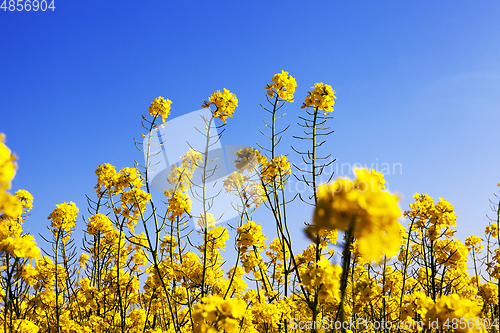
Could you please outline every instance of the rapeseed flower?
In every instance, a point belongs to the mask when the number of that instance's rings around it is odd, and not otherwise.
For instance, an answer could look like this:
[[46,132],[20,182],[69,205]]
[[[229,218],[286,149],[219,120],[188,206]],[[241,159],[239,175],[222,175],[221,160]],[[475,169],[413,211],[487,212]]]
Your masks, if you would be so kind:
[[219,89],[209,97],[209,101],[205,101],[202,106],[204,108],[208,108],[212,105],[214,105],[216,109],[213,112],[213,116],[221,120],[226,124],[227,117],[232,117],[236,107],[238,106],[238,100],[235,94],[224,88],[224,91],[222,93]]
[[314,230],[319,231],[323,229],[335,229],[343,231],[351,229],[358,244],[360,256],[368,260],[378,260],[384,252],[387,256],[393,256],[397,253],[400,243],[400,234],[401,226],[397,219],[402,215],[397,203],[399,198],[383,189],[383,178],[381,174],[364,170],[356,170],[357,178],[353,181],[346,178],[341,178],[329,185],[321,185],[318,189],[318,203],[315,209],[313,219],[313,225],[305,229],[311,238]]
[[266,85],[265,89],[267,90],[267,94],[272,98],[276,95],[283,100],[290,102],[294,102],[294,97],[295,89],[297,85],[295,78],[288,74],[288,72],[283,71],[274,75],[272,79],[273,83]]
[[313,90],[309,92],[301,108],[313,107],[323,111],[325,115],[333,111],[334,106],[336,97],[335,92],[330,85],[324,84],[321,82],[315,84],[312,88]]
[[172,101],[171,101],[160,96],[157,98],[152,102],[150,107],[148,107],[148,111],[152,117],[161,117],[162,122],[165,122],[170,113]]
[[52,220],[51,225],[52,231],[55,237],[59,232],[63,231],[65,234],[62,235],[64,243],[69,239],[69,234],[73,232],[77,216],[78,216],[79,210],[73,202],[68,203],[58,204],[57,203],[56,207],[48,217],[48,219]]

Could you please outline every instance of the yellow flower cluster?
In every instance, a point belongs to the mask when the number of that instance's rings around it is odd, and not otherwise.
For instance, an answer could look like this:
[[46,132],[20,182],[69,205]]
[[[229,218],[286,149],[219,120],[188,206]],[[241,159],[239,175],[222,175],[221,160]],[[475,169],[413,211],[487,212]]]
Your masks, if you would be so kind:
[[[213,225],[207,229],[207,250],[211,258],[215,257],[216,252],[221,250],[225,250],[225,243],[229,236],[228,231],[225,227],[221,226],[216,227]],[[203,247],[199,247],[200,251],[202,251]]]
[[226,193],[230,193],[232,189],[239,190],[241,189],[248,180],[248,177],[243,175],[237,171],[235,171],[226,177],[223,181],[223,185],[226,189]]
[[[317,187],[317,200],[312,223],[306,220],[307,230],[313,241],[300,252],[296,252],[296,235],[291,234],[291,223],[299,223],[282,191],[277,191],[291,173],[289,160],[277,155],[269,160],[253,148],[238,151],[236,161],[237,171],[224,180],[225,190],[239,193],[247,206],[265,194],[273,225],[256,223],[253,209],[237,209],[240,215],[231,229],[218,224],[213,215],[205,211],[193,217],[203,227],[196,234],[185,224],[189,217],[190,201],[187,191],[193,172],[202,159],[201,154],[191,151],[182,156],[180,166],[175,166],[170,179],[174,188],[165,193],[168,199],[166,208],[156,205],[137,168],[123,168],[119,172],[109,164],[100,165],[97,170],[96,200],[89,198],[89,217],[80,257],[70,240],[79,209],[72,203],[60,204],[49,216],[55,237],[49,241],[48,252],[42,256],[33,236],[26,234],[22,228],[33,205],[33,196],[25,189],[6,195],[15,171],[14,155],[1,143],[0,155],[0,332],[117,333],[160,333],[227,332],[256,333],[341,331],[342,327],[326,326],[344,321],[355,323],[365,321],[359,328],[344,330],[349,333],[472,332],[498,332],[500,257],[498,221],[491,221],[483,235],[467,237],[464,243],[454,237],[457,218],[453,206],[442,198],[436,204],[430,196],[417,193],[405,216],[408,223],[406,229],[397,221],[400,214],[397,197],[386,191],[383,174],[373,170],[356,170],[356,179],[339,179],[331,184]],[[235,260],[228,261],[222,256],[234,246]],[[336,245],[339,231],[344,231],[341,254]],[[292,93],[277,85],[267,90]],[[276,231],[269,242],[263,230]],[[263,176],[258,180],[251,179],[256,169]],[[139,220],[143,229],[135,234],[134,227]],[[226,244],[231,233],[235,243]],[[375,327],[392,322],[392,327]],[[404,320],[404,328],[394,324]],[[152,208],[143,214],[147,204]],[[342,267],[331,263],[340,262]]]
[[127,219],[127,225],[132,232],[134,232],[134,226],[135,224],[143,213],[145,211],[147,203],[151,200],[151,194],[139,188],[132,188],[132,189],[121,194],[122,212],[123,216]]
[[249,221],[237,229],[238,238],[237,239],[237,245],[243,253],[247,252],[249,247],[254,246],[262,249],[266,247],[265,242],[267,239],[261,229],[261,225],[253,221]]
[[194,172],[200,165],[203,159],[203,155],[199,152],[195,150],[191,149],[188,152],[181,156],[181,161],[180,165],[173,164],[171,168],[171,172],[168,177],[168,182],[172,185],[176,185],[175,190],[186,191],[191,185],[191,179],[193,176]]
[[294,102],[293,95],[295,93],[295,89],[297,85],[295,78],[288,74],[288,72],[283,71],[274,75],[272,79],[273,83],[266,85],[265,89],[267,90],[267,94],[272,98],[276,93],[280,99],[290,102]]
[[97,236],[98,236],[100,232],[105,233],[111,232],[113,230],[113,226],[111,221],[108,216],[107,216],[100,213],[91,216],[87,224],[87,232],[92,235]]
[[494,249],[494,253],[491,261],[486,263],[487,265],[487,269],[490,274],[493,278],[498,279],[500,280],[500,248]]
[[[280,332],[282,317],[286,318],[287,311],[282,311],[290,306],[287,304],[282,304],[285,302],[279,302],[279,304],[260,302],[256,302],[251,310],[251,314],[253,318],[252,323],[252,327],[255,331],[260,332],[270,331],[273,332]],[[249,330],[251,333],[252,329]]]
[[[460,297],[456,294],[442,296],[436,303],[431,303],[426,314],[426,323],[438,321],[440,327],[448,325],[444,327],[453,329],[453,332],[477,332],[481,331],[479,325],[476,326],[475,319],[478,318],[481,311],[481,306],[476,302]],[[461,319],[467,323],[470,318],[474,321],[474,325],[461,325],[460,322]],[[455,322],[456,327],[452,327]]]
[[400,234],[401,226],[397,219],[402,215],[397,204],[398,198],[382,189],[383,185],[383,179],[379,173],[362,170],[356,170],[357,178],[353,181],[347,178],[339,179],[329,185],[321,185],[318,189],[318,203],[315,209],[313,219],[314,224],[306,229],[311,237],[314,231],[325,229],[352,230],[358,243],[360,253],[363,258],[369,260],[378,260],[384,252],[387,256],[393,256],[397,253],[400,243]]
[[59,233],[63,232],[61,235],[64,242],[66,242],[70,238],[69,234],[74,231],[77,215],[78,217],[79,210],[73,202],[68,203],[57,204],[55,209],[51,213],[48,217],[48,219],[52,220],[51,225],[52,230],[53,234],[57,237]]
[[160,117],[162,118],[162,122],[165,122],[170,113],[172,101],[168,99],[164,99],[164,98],[160,96],[157,98],[152,102],[150,107],[148,107],[149,114],[154,117]]
[[482,239],[479,237],[474,235],[470,235],[472,236],[467,237],[465,243],[465,245],[469,251],[472,251],[473,250],[477,252],[481,251],[484,247],[482,243]]
[[465,245],[455,238],[449,239],[444,238],[437,240],[435,244],[436,258],[436,262],[444,265],[449,268],[454,268],[465,269],[467,266],[467,259],[468,251]]
[[128,187],[133,188],[140,188],[144,186],[144,181],[142,176],[137,168],[126,167],[121,169],[118,176],[116,180],[116,188],[123,189]]
[[248,208],[252,205],[255,205],[255,207],[258,207],[266,198],[264,190],[260,182],[255,181],[251,181],[242,189],[242,193],[243,199],[246,203],[246,207]]
[[330,264],[326,258],[324,258],[316,264],[310,264],[306,270],[301,275],[302,283],[309,288],[318,288],[319,301],[324,302],[334,303],[338,304],[340,300],[340,281],[342,272],[342,268],[339,266]]
[[451,227],[456,227],[456,221],[457,217],[454,211],[454,207],[444,199],[440,199],[438,203],[435,205],[433,198],[426,194],[422,195],[418,193],[415,193],[414,198],[416,202],[410,205],[411,211],[405,212],[405,216],[415,220],[415,225],[420,235],[424,234],[432,240],[434,241],[443,236],[449,238],[453,236],[455,232]]
[[247,147],[249,148],[244,148],[236,152],[235,167],[242,173],[246,171],[250,173],[254,171],[257,166],[259,162],[258,157],[258,151],[251,147]]
[[268,160],[265,156],[258,154],[258,159],[261,164],[260,172],[262,179],[265,183],[270,184],[275,181],[277,182],[278,186],[282,186],[285,176],[291,174],[291,169],[290,164],[287,158],[283,155],[279,156],[275,156],[272,160]]
[[[266,199],[264,190],[262,186],[262,179],[253,176],[255,171],[259,171],[257,168],[260,161],[267,161],[256,149],[249,147],[237,151],[236,153],[235,166],[237,170],[226,177],[223,181],[223,186],[225,187],[228,194],[233,190],[240,196],[247,208],[251,207],[253,205],[257,207]],[[243,174],[247,172],[249,173],[249,175]]]
[[494,238],[497,238],[498,236],[498,226],[495,222],[492,223],[486,227],[485,234],[490,236]]
[[[22,214],[30,211],[33,206],[33,197],[27,190],[19,190],[13,195],[7,192],[11,187],[11,182],[15,174],[16,167],[15,158],[8,147],[4,143],[5,136],[0,133],[0,254],[7,254],[19,258],[26,258],[33,259],[40,256],[40,250],[37,246],[33,235],[23,235],[21,226],[23,219]],[[18,327],[29,329],[29,321],[21,321],[17,321]],[[4,264],[6,261],[0,261]]]
[[204,108],[209,108],[211,104],[217,108],[213,112],[213,116],[225,122],[226,122],[227,117],[232,117],[236,107],[238,106],[238,100],[235,94],[224,88],[224,91],[222,93],[219,89],[209,97],[209,101],[205,101],[202,106]]
[[33,207],[33,196],[28,191],[24,190],[18,190],[15,194],[16,197],[19,202],[21,202],[25,211],[25,212],[29,212]]
[[4,143],[5,139],[5,135],[0,133],[0,216],[4,214],[9,217],[14,218],[22,214],[22,206],[15,197],[7,192],[11,187],[11,182],[14,176],[17,165],[15,162],[16,158],[11,152],[9,148]]
[[194,332],[197,333],[215,333],[223,331],[229,333],[240,333],[239,324],[245,313],[246,309],[246,303],[241,300],[235,299],[228,299],[226,300],[219,296],[213,295],[202,299],[193,309],[193,320],[196,322]]
[[484,302],[484,304],[491,304],[498,305],[498,285],[491,282],[486,282],[488,283],[481,284],[479,288],[479,294],[482,298]]
[[4,144],[5,138],[5,134],[0,134],[0,189],[10,189],[12,179],[14,178],[15,172],[17,166],[15,162],[16,158],[11,152],[9,148]]
[[[268,240],[262,231],[260,224],[253,221],[249,221],[237,229],[237,235],[236,244],[241,252],[241,262],[246,273],[253,271],[257,266],[260,270],[265,269],[265,264],[260,253],[261,250],[266,248],[265,240]],[[262,275],[254,271],[254,277],[259,280],[263,279]]]
[[164,191],[165,196],[168,198],[168,211],[169,215],[168,218],[170,221],[174,221],[178,218],[185,214],[189,214],[191,210],[192,201],[190,199],[187,193],[179,191],[175,192],[169,191]]
[[323,110],[325,114],[332,112],[334,107],[336,97],[335,92],[330,85],[325,84],[321,83],[316,83],[312,88],[313,90],[309,92],[301,108],[313,107],[319,110]]
[[144,186],[143,179],[137,168],[132,168],[128,167],[122,168],[118,173],[115,169],[115,167],[108,163],[106,163],[98,166],[95,173],[98,177],[97,185],[95,186],[96,192],[99,196],[103,195],[104,191],[108,191],[110,195],[122,193],[127,188],[140,188]]
[[215,226],[216,221],[214,217],[211,213],[206,213],[206,217],[205,218],[205,214],[201,214],[198,219],[197,224],[199,227],[204,228],[209,228]]
[[36,244],[34,237],[31,235],[25,235],[21,237],[8,237],[0,241],[0,252],[6,252],[20,258],[27,258],[34,259],[40,256],[40,251]]
[[247,207],[251,207],[252,204],[258,207],[265,198],[264,191],[261,184],[259,180],[251,180],[249,176],[243,175],[237,170],[226,177],[223,181],[223,185],[226,189],[226,193],[229,194],[233,189],[239,195]]
[[82,253],[82,254],[79,259],[79,264],[81,268],[84,268],[86,265],[87,259],[88,261],[89,255],[86,253]]
[[39,327],[30,321],[26,319],[15,319],[13,323],[13,328],[12,333],[35,333],[39,332]]

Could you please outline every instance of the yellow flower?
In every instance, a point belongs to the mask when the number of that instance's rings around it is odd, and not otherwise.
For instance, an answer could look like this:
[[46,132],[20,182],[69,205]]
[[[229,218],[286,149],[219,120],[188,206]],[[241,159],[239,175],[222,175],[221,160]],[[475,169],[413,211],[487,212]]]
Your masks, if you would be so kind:
[[261,176],[265,183],[270,183],[273,181],[277,181],[279,186],[281,186],[285,176],[291,174],[291,169],[290,164],[287,158],[283,155],[279,156],[275,156],[272,160],[268,161],[266,158],[259,154],[258,158],[261,164]]
[[[121,194],[122,212],[123,217],[127,218],[127,225],[131,232],[134,232],[135,227],[135,223],[139,220],[140,216],[144,213],[147,204],[151,199],[151,195],[145,191],[141,189],[137,188],[132,188],[132,189]],[[131,206],[127,206],[128,203]]]
[[198,226],[202,228],[207,228],[214,227],[216,222],[215,218],[214,217],[211,213],[206,213],[206,222],[205,219],[205,214],[201,214],[197,222]]
[[[229,333],[236,333],[240,331],[239,324],[246,311],[246,304],[244,301],[236,299],[224,299],[221,297],[216,295],[212,295],[207,297],[202,298],[201,303],[196,304],[193,308],[193,319],[195,323],[194,333],[211,332],[216,332],[223,331]],[[220,330],[216,329],[217,326]]]
[[10,189],[11,185],[11,181],[14,177],[17,166],[15,162],[16,158],[11,152],[9,148],[4,144],[5,139],[5,135],[2,133],[0,133],[0,189]]
[[308,227],[306,231],[310,237],[322,229],[353,230],[354,236],[357,240],[360,255],[367,260],[378,260],[384,252],[388,256],[394,256],[399,249],[401,224],[397,220],[402,214],[397,204],[398,197],[382,190],[383,179],[379,173],[362,170],[356,172],[357,176],[356,180],[352,181],[346,178],[336,180],[332,185],[321,185],[318,189],[318,203],[313,214],[313,225]]
[[488,227],[487,225],[485,232],[487,235],[491,235],[493,238],[497,238],[498,236],[498,225],[496,223],[492,222]]
[[469,251],[473,249],[477,252],[481,251],[484,247],[482,243],[482,239],[479,237],[474,235],[470,235],[472,236],[467,237],[465,243],[465,245]]
[[15,218],[19,217],[23,211],[23,207],[16,197],[5,191],[11,188],[11,182],[14,177],[17,166],[15,162],[16,158],[11,152],[9,148],[4,143],[5,135],[0,133],[0,216],[4,214],[8,217]]
[[108,163],[106,163],[98,166],[95,173],[98,177],[97,184],[95,187],[97,195],[101,197],[104,191],[108,191],[109,194],[112,195],[123,192],[125,188],[141,188],[144,184],[144,180],[138,169],[128,167],[122,168],[118,173],[115,169],[115,167]]
[[197,167],[199,167],[203,159],[203,155],[199,152],[191,148],[188,152],[181,156],[181,161],[180,165],[174,163],[171,168],[171,172],[168,177],[167,181],[172,185],[176,185],[175,190],[186,191],[192,184],[191,179]]
[[120,170],[119,175],[116,186],[120,190],[128,187],[133,188],[140,188],[145,185],[143,183],[143,178],[140,173],[138,169],[136,168],[125,167]]
[[172,191],[164,191],[165,196],[168,198],[168,208],[167,210],[170,214],[168,218],[171,221],[175,221],[179,217],[186,213],[189,214],[191,210],[192,201],[190,199],[187,193],[178,191],[172,193]]
[[[209,255],[215,253],[214,251],[225,250],[225,243],[229,236],[228,231],[225,227],[219,226],[215,227],[215,226],[207,230],[207,250]],[[203,253],[203,246],[199,246],[198,249]]]
[[86,253],[82,253],[79,259],[79,264],[81,268],[85,267],[87,259],[89,258],[89,255]]
[[[77,216],[78,216],[79,210],[73,202],[68,203],[58,204],[57,203],[56,207],[53,211],[47,218],[52,220],[51,225],[52,230],[54,235],[57,235],[60,230],[65,232],[69,234],[74,230]],[[63,241],[65,242],[69,239],[69,235],[63,235]]]
[[113,230],[113,226],[111,221],[108,216],[99,213],[90,217],[90,218],[87,224],[87,231],[89,234],[97,236],[99,232],[107,233]]
[[265,89],[267,90],[267,94],[272,97],[276,94],[283,100],[290,102],[294,101],[293,96],[295,89],[297,85],[295,79],[290,75],[288,75],[288,72],[282,71],[282,73],[276,73],[272,79],[273,83],[266,85]]
[[31,286],[34,286],[36,279],[35,279],[38,273],[36,269],[30,264],[27,264],[27,265],[23,267],[21,274],[22,278]]
[[39,327],[30,321],[26,319],[15,319],[13,325],[13,333],[35,333],[39,332]]
[[425,322],[429,323],[437,321],[439,326],[448,325],[447,328],[453,328],[453,332],[473,332],[480,331],[476,325],[471,326],[465,325],[461,325],[460,321],[463,320],[467,323],[469,319],[475,320],[479,315],[481,311],[480,305],[474,301],[463,298],[456,294],[442,296],[436,303],[431,303],[428,309]]
[[262,249],[266,248],[265,241],[267,238],[262,231],[261,225],[253,221],[249,221],[237,229],[238,238],[237,239],[237,246],[241,249],[242,253],[247,252],[248,248],[254,246],[258,247],[258,248]]
[[160,96],[157,98],[152,102],[150,107],[148,107],[148,110],[151,116],[156,117],[161,116],[162,120],[164,123],[170,113],[172,101],[168,99],[165,100],[163,97]]
[[436,262],[445,266],[451,269],[456,268],[467,269],[467,259],[468,251],[465,245],[455,238],[449,239],[443,238],[445,239],[440,239],[435,242],[434,250],[436,254]]
[[456,221],[457,217],[454,211],[454,207],[447,201],[441,198],[439,202],[435,205],[433,198],[426,194],[415,193],[414,198],[417,201],[409,205],[411,210],[404,212],[405,217],[409,217],[415,221],[415,230],[420,238],[425,236],[431,240],[434,241],[444,236],[447,238],[452,238],[455,232],[451,227],[456,227]]
[[311,106],[319,110],[323,110],[325,114],[332,112],[335,102],[336,97],[335,92],[330,85],[328,85],[321,83],[317,83],[311,88],[313,88],[312,92],[310,91],[307,96],[301,108],[305,108]]
[[111,191],[112,187],[117,183],[119,176],[115,169],[115,167],[108,163],[106,163],[98,166],[95,172],[98,178],[97,183],[95,187],[97,195],[100,196],[103,191],[107,190]]
[[240,190],[240,188],[244,186],[245,182],[248,181],[248,177],[244,176],[242,176],[240,172],[236,171],[227,176],[223,181],[223,185],[226,189],[226,193],[230,193],[232,189],[239,190]]
[[209,101],[205,101],[202,106],[204,108],[208,108],[212,105],[215,105],[216,109],[213,113],[213,116],[225,122],[226,122],[227,117],[232,117],[235,109],[238,105],[238,100],[235,94],[224,88],[223,93],[218,90],[210,96]]
[[33,197],[28,191],[24,190],[18,190],[15,195],[19,202],[21,202],[25,210],[28,211],[32,209],[33,207]]
[[20,216],[23,212],[23,207],[21,203],[17,200],[15,196],[3,190],[0,190],[0,217],[2,212],[4,214],[8,217],[12,218],[16,218]]
[[486,282],[486,283],[480,285],[479,290],[479,294],[483,299],[486,304],[498,304],[498,287],[499,286],[494,283],[490,282]]
[[21,258],[27,258],[34,259],[40,257],[40,252],[32,235],[25,235],[21,237],[8,237],[0,242],[0,252],[6,252],[10,253],[15,256]]
[[248,148],[244,148],[236,152],[235,166],[242,174],[245,170],[250,173],[253,172],[258,163],[257,153],[256,149],[250,147]]
[[304,273],[301,274],[301,278],[302,282],[308,289],[312,289],[312,287],[319,288],[318,291],[320,302],[339,302],[340,298],[340,281],[342,272],[342,268],[337,265],[331,265],[325,257],[316,264],[311,263],[307,268]]

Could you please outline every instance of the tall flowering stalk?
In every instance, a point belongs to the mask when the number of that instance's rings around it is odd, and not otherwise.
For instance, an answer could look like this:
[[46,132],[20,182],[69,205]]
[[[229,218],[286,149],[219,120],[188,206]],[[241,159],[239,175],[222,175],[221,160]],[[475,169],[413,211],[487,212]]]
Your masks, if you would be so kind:
[[201,199],[203,208],[202,216],[199,217],[204,236],[203,251],[203,268],[201,288],[201,297],[203,298],[207,293],[205,282],[207,273],[208,255],[207,250],[209,246],[209,230],[215,223],[213,216],[208,212],[210,208],[208,202],[213,198],[207,197],[207,188],[209,179],[215,172],[218,167],[216,165],[209,169],[209,151],[210,147],[216,144],[220,140],[220,136],[216,136],[211,133],[215,117],[226,123],[227,117],[232,117],[235,109],[238,105],[238,101],[235,95],[225,88],[223,92],[217,91],[210,96],[209,100],[203,103],[202,107],[209,108],[213,105],[216,109],[212,111],[212,117],[209,119],[203,119],[206,125],[204,134],[206,139],[205,142],[204,152],[202,154],[203,161],[201,167],[202,174],[201,185],[197,185],[202,189]]
[[[271,115],[271,126],[264,121],[265,125],[271,130],[270,136],[263,134],[272,141],[269,149],[259,145],[266,154],[258,154],[258,159],[261,165],[260,172],[262,185],[266,199],[265,204],[271,211],[275,221],[277,235],[279,242],[279,247],[281,254],[283,269],[277,274],[282,274],[284,279],[282,285],[284,298],[289,297],[290,287],[290,275],[292,271],[293,254],[292,241],[288,227],[286,209],[286,205],[285,188],[291,173],[290,163],[286,157],[282,155],[278,156],[276,150],[278,145],[282,139],[282,134],[287,130],[289,125],[279,132],[276,128],[278,119],[282,118],[284,115],[278,115],[278,111],[287,103],[293,103],[295,90],[297,85],[295,79],[287,72],[283,71],[274,75],[271,84],[266,85],[268,103],[272,106],[272,110],[260,105],[265,110]],[[288,332],[289,326],[288,321],[284,319],[284,331]],[[267,293],[270,300],[274,299],[274,293],[270,293],[267,289]]]
[[[318,205],[318,187],[319,179],[323,173],[324,168],[332,164],[335,160],[329,161],[325,161],[332,155],[322,157],[317,155],[317,151],[327,140],[318,140],[319,137],[327,136],[333,132],[326,125],[326,121],[333,118],[329,115],[333,110],[336,97],[331,86],[318,82],[308,94],[301,108],[305,110],[305,116],[298,116],[303,123],[298,123],[303,129],[303,136],[294,137],[301,140],[311,140],[311,144],[306,151],[293,150],[302,156],[302,160],[305,164],[305,169],[295,166],[301,177],[296,176],[297,180],[306,184],[313,194],[309,197],[303,197],[299,192],[299,196],[302,201],[314,207]],[[328,239],[323,232],[323,236],[318,230],[314,235],[310,235],[314,242],[315,261],[317,269],[319,263],[323,256],[322,251],[327,249],[322,243],[328,243]],[[316,287],[314,291],[313,299],[309,306],[311,306],[313,321],[316,321],[320,310],[319,305],[319,298],[320,288]],[[329,180],[334,176],[332,172]],[[322,160],[326,160],[320,163],[318,162]]]

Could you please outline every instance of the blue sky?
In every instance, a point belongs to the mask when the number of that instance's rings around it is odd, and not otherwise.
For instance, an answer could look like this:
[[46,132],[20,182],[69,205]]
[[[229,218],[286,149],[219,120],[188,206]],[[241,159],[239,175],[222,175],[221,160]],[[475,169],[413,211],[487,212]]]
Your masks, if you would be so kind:
[[[55,0],[55,12],[0,12],[0,132],[7,134],[7,144],[19,158],[19,167],[12,189],[28,189],[35,197],[33,213],[24,226],[30,233],[46,233],[47,217],[57,203],[74,201],[87,218],[85,194],[93,196],[96,179],[94,172],[99,164],[107,162],[121,168],[142,160],[142,155],[134,148],[133,139],[141,136],[140,120],[152,100],[160,95],[173,100],[171,118],[199,109],[204,100],[217,89],[227,88],[237,95],[239,102],[234,118],[230,118],[223,139],[225,144],[255,145],[256,141],[267,144],[259,132],[267,115],[258,105],[265,102],[265,86],[276,72],[287,71],[297,79],[296,102],[287,106],[279,126],[292,125],[278,151],[294,161],[299,161],[290,148],[300,131],[296,123],[303,112],[300,107],[310,87],[317,82],[331,84],[338,94],[331,126],[335,131],[321,151],[338,159],[336,163],[401,164],[403,172],[386,176],[391,191],[402,194],[401,209],[406,210],[415,191],[447,199],[457,207],[459,238],[484,232],[490,202],[500,180],[498,130],[500,118],[500,3],[496,1],[353,1],[278,2],[82,1]],[[300,240],[302,225],[313,213],[301,205],[292,223]],[[272,222],[271,216],[263,214],[259,217],[266,230]]]

